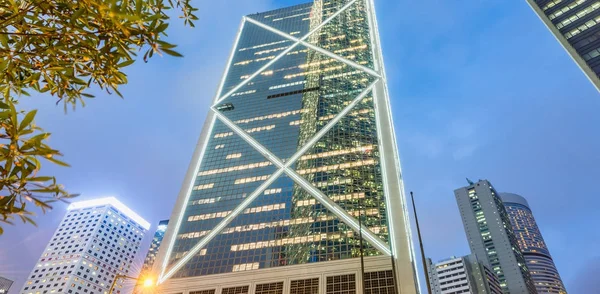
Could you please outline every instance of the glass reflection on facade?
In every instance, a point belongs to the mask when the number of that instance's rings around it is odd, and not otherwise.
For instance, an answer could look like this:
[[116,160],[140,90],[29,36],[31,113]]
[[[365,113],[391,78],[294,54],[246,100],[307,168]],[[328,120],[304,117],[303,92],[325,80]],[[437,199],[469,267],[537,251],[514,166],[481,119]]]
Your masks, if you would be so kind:
[[142,273],[144,273],[151,270],[154,264],[156,257],[158,251],[164,237],[169,221],[170,220],[163,220],[159,222],[159,223],[156,231],[154,235],[149,249],[143,264],[142,269]]
[[359,236],[356,220],[360,217],[363,227],[365,256],[391,254],[388,203],[386,199],[375,102],[374,87],[383,78],[377,73],[368,1],[328,0],[311,3],[245,16],[230,62],[213,108],[214,118],[208,120],[209,127],[194,182],[183,203],[179,222],[173,226],[171,246],[166,251],[163,273],[172,278],[200,276],[337,260],[359,257]]
[[541,233],[527,202],[523,197],[516,194],[508,193],[501,193],[500,195],[503,201],[519,246],[523,254],[525,259],[538,293],[553,293],[562,294],[567,293],[565,288]]
[[600,90],[600,8],[600,1],[588,0],[526,0],[584,72],[597,89]]

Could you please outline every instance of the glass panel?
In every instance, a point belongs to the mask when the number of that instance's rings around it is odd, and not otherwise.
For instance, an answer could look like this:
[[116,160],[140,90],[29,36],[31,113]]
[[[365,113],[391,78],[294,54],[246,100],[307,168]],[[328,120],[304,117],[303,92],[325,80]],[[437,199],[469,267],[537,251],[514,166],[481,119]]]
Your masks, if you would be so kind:
[[[371,47],[369,26],[365,1],[356,1],[353,5],[349,7],[307,39],[307,42],[327,50],[333,53],[367,67],[373,68],[373,62],[371,52]],[[320,13],[313,13],[311,20],[311,29],[315,28],[342,8],[349,1],[324,1]],[[312,11],[318,11],[314,7]]]
[[[260,153],[221,122],[217,120],[210,135],[201,166],[190,195],[171,255],[171,264],[184,256],[205,235],[257,188],[275,172],[276,168]],[[199,256],[205,255],[207,251],[201,251],[192,260],[197,260]],[[193,269],[193,266],[188,264],[185,269]],[[185,277],[185,270],[180,271]]]
[[[220,96],[224,95],[257,71],[266,64],[276,58],[279,54],[290,46],[295,43],[291,40],[284,38],[247,21],[244,25],[237,47],[235,49],[230,68],[227,73],[226,79]],[[239,91],[238,95],[243,96]]]
[[[385,197],[383,191],[383,184],[377,138],[376,124],[372,97],[369,93],[349,114],[344,117],[300,158],[295,167],[296,172],[302,176],[349,213],[356,217],[363,215],[362,223],[386,242],[388,238],[388,232]],[[322,98],[323,102],[317,104],[317,109],[311,113],[323,113],[305,121],[315,121],[314,125],[307,123],[301,126],[301,133],[306,136],[299,139],[306,142],[319,130],[329,122],[332,118],[327,109],[331,107],[340,107],[333,101]],[[303,192],[294,195],[296,202],[311,198]],[[294,207],[292,213],[305,214],[306,207]],[[365,254],[378,256],[379,252],[371,248]]]
[[315,116],[332,118],[336,115],[370,85],[376,78],[358,69],[353,68],[343,63],[300,45],[275,63],[261,74],[252,80],[251,84],[243,86],[230,97],[225,99],[216,106],[222,114],[246,131],[262,145],[273,153],[279,158],[284,159],[291,157],[297,149],[299,143],[298,138],[305,136],[300,132],[305,132],[308,125],[312,131],[316,125]]
[[276,29],[289,34],[295,37],[300,38],[307,34],[309,31],[310,17],[313,10],[313,2],[300,5],[279,9],[263,13],[248,15],[247,17],[251,18]]

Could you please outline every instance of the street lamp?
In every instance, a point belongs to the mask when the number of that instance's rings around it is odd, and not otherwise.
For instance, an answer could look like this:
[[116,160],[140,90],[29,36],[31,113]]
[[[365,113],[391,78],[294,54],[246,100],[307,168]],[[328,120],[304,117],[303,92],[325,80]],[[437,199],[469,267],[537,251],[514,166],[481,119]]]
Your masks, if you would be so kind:
[[[141,279],[128,276],[127,275],[117,274],[114,279],[110,288],[108,292],[108,294],[112,294],[116,285],[117,281],[120,279],[127,279],[139,281]],[[155,286],[155,283],[153,279],[147,276],[141,284],[143,288],[150,288]]]

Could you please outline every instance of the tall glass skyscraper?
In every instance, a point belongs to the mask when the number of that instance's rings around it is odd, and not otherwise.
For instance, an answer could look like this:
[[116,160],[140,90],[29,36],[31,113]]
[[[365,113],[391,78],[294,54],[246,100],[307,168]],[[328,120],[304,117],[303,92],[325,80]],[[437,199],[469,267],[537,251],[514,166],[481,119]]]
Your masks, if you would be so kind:
[[[282,293],[287,288],[292,293],[353,293],[364,284],[368,293],[394,293],[395,281],[402,293],[415,293],[417,287],[407,215],[373,2],[369,0],[318,0],[309,3],[244,17],[225,74],[207,118],[199,143],[180,194],[154,268],[166,292],[207,291],[201,293]],[[361,247],[364,252],[364,276],[360,261]]]
[[470,182],[468,186],[455,190],[455,195],[471,251],[481,261],[495,273],[500,281],[500,285],[504,293],[514,293],[533,294],[538,293],[536,289],[526,264],[525,259],[520,249],[515,235],[512,229],[509,216],[500,197],[489,181],[485,180],[480,180],[474,184]]
[[533,216],[533,214],[526,199],[519,195],[510,193],[501,193],[500,195],[506,208],[519,246],[523,254],[535,285],[538,293],[555,293],[562,294],[567,293],[565,288],[541,233]]
[[547,27],[562,45],[598,90],[600,90],[600,1],[586,0],[526,0]]

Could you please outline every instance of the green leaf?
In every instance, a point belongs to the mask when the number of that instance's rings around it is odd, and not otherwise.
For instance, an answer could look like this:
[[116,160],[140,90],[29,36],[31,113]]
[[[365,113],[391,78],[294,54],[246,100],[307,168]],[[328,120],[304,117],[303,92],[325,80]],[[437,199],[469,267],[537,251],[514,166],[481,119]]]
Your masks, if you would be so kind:
[[55,179],[54,177],[45,176],[41,176],[39,177],[35,177],[27,179],[28,181],[35,182],[44,182],[51,181]]
[[162,51],[167,54],[172,56],[179,57],[183,57],[183,55],[173,50],[168,49],[164,48],[161,48]]
[[136,61],[132,59],[133,60],[127,60],[118,64],[117,66],[120,67],[125,67],[130,65],[134,63]]
[[20,132],[28,126],[30,125],[30,124],[33,120],[37,112],[37,110],[33,110],[31,111],[25,115],[24,119],[21,122],[19,126],[18,131]]
[[56,159],[52,157],[48,158],[47,156],[46,159],[58,165],[66,167],[70,167],[70,165],[66,163]]
[[80,18],[85,10],[84,8],[81,8],[74,12],[70,19],[70,22],[74,24],[75,24],[78,18]]

